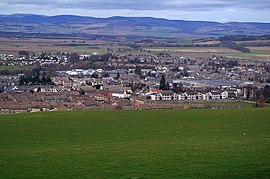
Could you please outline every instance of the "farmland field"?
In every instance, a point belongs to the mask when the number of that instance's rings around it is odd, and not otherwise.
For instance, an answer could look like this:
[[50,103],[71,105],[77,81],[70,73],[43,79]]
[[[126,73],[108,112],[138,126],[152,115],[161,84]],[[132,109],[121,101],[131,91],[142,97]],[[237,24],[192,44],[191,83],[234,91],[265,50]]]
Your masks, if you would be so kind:
[[178,52],[195,53],[242,53],[236,50],[226,48],[216,47],[151,47],[153,48],[148,48],[145,50],[156,51],[161,51],[174,52]]
[[[52,52],[57,52],[61,51],[66,52],[72,52],[89,53],[98,51],[99,52],[98,44],[105,44],[105,42],[101,40],[92,40],[70,39],[39,39],[35,38],[27,39],[16,39],[0,38],[0,53],[17,53],[22,50],[30,52],[45,52],[43,51]],[[92,47],[96,45],[97,49]]]
[[259,50],[268,51],[269,52],[270,51],[270,47],[247,47],[251,50]]
[[0,178],[270,178],[270,122],[269,118],[270,112],[269,108],[246,108],[244,109],[212,110],[154,111],[80,111],[64,112],[30,113],[0,116]]
[[250,50],[252,54],[261,55],[265,55],[270,56],[270,47],[249,47]]
[[152,47],[150,48],[145,48],[145,50],[157,53],[161,52],[165,52],[170,54],[174,56],[181,56],[200,57],[211,57],[212,55],[229,56],[241,57],[243,58],[247,57],[252,58],[252,57],[261,58],[270,58],[269,50],[265,50],[266,47],[260,47],[264,49],[253,49],[251,46],[251,53],[243,53],[239,51],[227,48],[221,47]]
[[[52,39],[32,38],[18,39],[0,38],[0,53],[16,54],[20,51],[26,51],[31,53],[40,52],[66,52],[76,52],[82,54],[90,54],[94,52],[97,52],[101,54],[107,53],[107,48],[115,49],[120,48],[127,48],[124,46],[110,46],[106,40],[97,40],[71,39]],[[223,47],[149,47],[144,49],[145,52],[149,51],[153,53],[165,52],[170,54],[173,56],[203,57],[211,57],[212,55],[227,56],[233,56],[243,58],[250,58],[269,59],[270,57],[269,47],[248,47],[251,51],[251,53],[243,53],[239,51]],[[217,41],[211,41],[207,42],[198,42],[198,44],[211,44],[220,43]],[[119,53],[122,54],[130,54],[128,53],[136,54],[139,52],[135,50],[136,51],[124,52]],[[113,52],[117,54],[117,50]],[[140,53],[145,53],[143,52],[140,51]]]

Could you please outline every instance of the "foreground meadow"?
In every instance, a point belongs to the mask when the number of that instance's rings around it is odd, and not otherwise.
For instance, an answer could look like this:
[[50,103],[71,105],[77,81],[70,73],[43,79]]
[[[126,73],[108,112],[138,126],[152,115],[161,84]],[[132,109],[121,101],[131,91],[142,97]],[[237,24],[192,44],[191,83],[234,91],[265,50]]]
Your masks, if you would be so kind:
[[184,178],[270,178],[270,112],[269,108],[258,109],[252,108],[244,109],[212,110],[157,111],[90,111],[58,112],[6,115],[0,115],[0,178]]

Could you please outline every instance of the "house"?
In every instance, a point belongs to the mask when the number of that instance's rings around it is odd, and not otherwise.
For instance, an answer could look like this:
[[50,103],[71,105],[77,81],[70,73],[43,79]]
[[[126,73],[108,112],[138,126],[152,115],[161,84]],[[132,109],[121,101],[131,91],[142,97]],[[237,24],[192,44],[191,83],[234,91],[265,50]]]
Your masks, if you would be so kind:
[[103,87],[103,81],[94,81],[93,83],[92,81],[92,86],[96,89],[101,89],[102,91]]
[[84,101],[83,104],[86,108],[87,107],[96,106],[97,105],[95,101],[91,100],[86,100],[88,101]]
[[228,99],[229,98],[229,94],[228,91],[225,91],[221,92],[221,95],[222,99]]
[[199,93],[195,91],[189,91],[185,93],[186,98],[184,99],[189,100],[201,100],[202,99],[202,95],[199,91]]
[[128,91],[122,90],[116,91],[116,90],[112,92],[112,97],[120,98],[125,99],[130,97],[131,95],[126,92]]
[[228,93],[229,95],[228,91],[212,91],[211,94],[211,99],[216,100],[224,99],[228,99]]
[[151,99],[151,100],[156,101],[162,100],[161,99],[161,93],[154,93],[150,95]]
[[212,93],[211,92],[207,92],[202,95],[202,100],[211,100],[212,98]]
[[42,86],[33,86],[32,89],[34,92],[51,93],[55,93],[58,92],[57,88],[53,86],[44,86],[40,85]]
[[186,98],[186,93],[182,93],[178,95],[178,100],[182,101],[185,100],[186,100],[187,96]]
[[222,99],[221,93],[218,91],[213,91],[212,93],[211,91],[212,97],[211,99],[214,100]]
[[238,91],[235,89],[229,89],[231,90],[227,90],[228,94],[228,98],[230,99],[234,99],[238,98]]
[[265,81],[270,81],[270,73],[268,74],[264,74],[256,75],[255,79],[257,80],[255,81],[262,81],[267,82]]
[[103,94],[99,93],[95,95],[94,98],[96,101],[108,101],[108,98]]
[[159,101],[160,100],[165,101],[178,100],[178,98],[177,94],[172,91],[168,91],[156,90],[151,90],[153,92],[150,95],[151,100],[155,101]]
[[165,101],[174,100],[178,100],[178,95],[172,91],[164,91],[160,93],[161,97],[161,100]]
[[10,110],[8,106],[0,106],[0,114],[6,114],[10,113]]

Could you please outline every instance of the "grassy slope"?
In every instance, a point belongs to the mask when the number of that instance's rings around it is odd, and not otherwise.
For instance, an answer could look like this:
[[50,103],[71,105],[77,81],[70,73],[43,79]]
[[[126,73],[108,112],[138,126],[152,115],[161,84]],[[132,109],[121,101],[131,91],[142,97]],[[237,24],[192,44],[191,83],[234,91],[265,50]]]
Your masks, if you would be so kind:
[[247,109],[215,110],[158,111],[111,111],[57,112],[9,115],[0,116],[0,177],[5,178],[126,178],[168,178],[193,177],[206,178],[210,177],[219,178],[233,178],[237,177],[246,178],[270,178],[270,122],[269,118],[270,112],[269,108],[259,109],[248,108]]

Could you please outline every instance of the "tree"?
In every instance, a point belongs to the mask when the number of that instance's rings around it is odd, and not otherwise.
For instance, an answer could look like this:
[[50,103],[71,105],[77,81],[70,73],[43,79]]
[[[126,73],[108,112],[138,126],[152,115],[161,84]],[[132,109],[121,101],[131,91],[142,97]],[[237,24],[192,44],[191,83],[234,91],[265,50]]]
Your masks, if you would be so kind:
[[43,75],[41,79],[41,84],[44,85],[46,84],[46,77]]
[[25,76],[23,75],[19,77],[19,86],[21,86],[25,84],[26,80]]
[[110,74],[107,72],[106,71],[103,75],[104,78],[106,78],[110,77]]
[[141,75],[141,70],[140,66],[136,66],[135,71],[135,72],[137,75]]
[[54,106],[52,104],[49,108],[49,110],[54,110]]
[[183,70],[183,75],[184,77],[188,77],[189,75],[186,69]]
[[265,105],[265,99],[263,95],[264,94],[261,94],[257,102],[256,103],[256,107],[264,107]]
[[37,92],[41,92],[41,88],[39,87],[38,86]]
[[120,79],[120,73],[118,71],[115,79],[117,80]]
[[162,75],[161,78],[160,82],[160,86],[159,89],[162,90],[167,90],[166,80],[165,79],[165,75]]
[[173,90],[173,92],[178,93],[178,94],[184,92],[184,91],[183,87],[174,87]]
[[44,52],[42,52],[39,57],[39,59],[44,59],[46,57],[46,53]]
[[80,58],[80,57],[77,53],[73,53],[71,54],[70,55],[69,60],[71,63],[75,63],[79,62]]
[[19,86],[28,85],[34,85],[32,84],[39,85],[54,85],[54,83],[53,83],[51,78],[48,76],[43,75],[40,79],[39,72],[32,71],[32,75],[28,76],[23,75],[19,77]]
[[98,76],[98,72],[97,74],[96,72],[92,74],[91,77],[94,78],[98,78],[99,74]]
[[54,85],[54,83],[53,83],[51,78],[48,76],[47,75],[45,82],[45,84],[50,85]]
[[249,86],[246,86],[246,100],[249,100],[251,95],[252,90],[251,87],[252,89],[251,85],[247,85]]
[[133,83],[133,81],[130,86],[132,91],[135,92],[138,88],[138,87],[137,83]]
[[38,68],[34,68],[32,71],[32,76],[35,77],[37,76],[38,78],[40,75],[40,69]]
[[80,89],[79,92],[80,95],[85,95],[85,91],[82,89]]
[[270,103],[270,86],[266,85],[263,90],[263,96],[265,97],[265,101],[268,103]]
[[29,53],[25,51],[19,51],[19,56],[25,56],[27,59],[29,57]]

